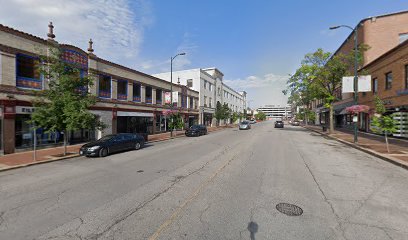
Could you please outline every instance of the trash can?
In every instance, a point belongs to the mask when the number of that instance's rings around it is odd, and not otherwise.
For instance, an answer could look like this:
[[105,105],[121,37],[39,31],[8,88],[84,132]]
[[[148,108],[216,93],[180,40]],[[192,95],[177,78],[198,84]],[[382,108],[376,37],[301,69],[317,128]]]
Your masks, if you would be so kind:
[[325,132],[327,131],[327,126],[326,125],[322,125],[322,131]]

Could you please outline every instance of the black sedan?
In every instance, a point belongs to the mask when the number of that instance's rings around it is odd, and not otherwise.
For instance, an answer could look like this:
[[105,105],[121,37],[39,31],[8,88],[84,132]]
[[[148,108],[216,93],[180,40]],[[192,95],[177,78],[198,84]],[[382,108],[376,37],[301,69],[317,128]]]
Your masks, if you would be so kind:
[[207,133],[207,129],[205,125],[194,125],[185,131],[185,135],[188,136],[197,136],[206,135]]
[[132,149],[137,150],[143,147],[145,142],[144,137],[138,134],[124,133],[114,134],[105,136],[96,141],[91,142],[82,146],[80,149],[79,154],[87,157],[91,156],[95,156],[104,157],[112,153],[128,150]]
[[284,128],[284,124],[283,121],[275,121],[275,128]]

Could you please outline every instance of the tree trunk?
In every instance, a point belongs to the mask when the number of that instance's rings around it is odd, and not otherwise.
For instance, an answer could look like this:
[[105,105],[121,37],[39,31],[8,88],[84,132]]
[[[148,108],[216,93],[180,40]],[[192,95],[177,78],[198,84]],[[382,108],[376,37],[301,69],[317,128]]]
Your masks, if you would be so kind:
[[304,116],[305,114],[304,118],[305,120],[305,124],[307,127],[308,123],[307,113],[305,110]]
[[67,154],[67,131],[64,131],[64,144],[63,142],[64,146],[64,151],[63,155],[66,156]]
[[329,134],[335,133],[334,132],[334,121],[333,117],[334,113],[334,108],[332,104],[331,103],[329,110],[330,108],[329,113]]
[[385,130],[385,138],[386,142],[387,152],[390,153],[388,139],[387,133]]

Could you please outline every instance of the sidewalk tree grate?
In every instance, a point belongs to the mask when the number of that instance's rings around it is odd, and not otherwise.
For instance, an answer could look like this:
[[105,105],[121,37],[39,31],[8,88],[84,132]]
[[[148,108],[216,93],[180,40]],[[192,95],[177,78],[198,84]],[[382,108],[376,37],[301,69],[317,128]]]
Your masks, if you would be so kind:
[[287,203],[280,203],[276,205],[276,209],[280,212],[286,215],[291,216],[299,216],[303,214],[303,209],[295,205]]

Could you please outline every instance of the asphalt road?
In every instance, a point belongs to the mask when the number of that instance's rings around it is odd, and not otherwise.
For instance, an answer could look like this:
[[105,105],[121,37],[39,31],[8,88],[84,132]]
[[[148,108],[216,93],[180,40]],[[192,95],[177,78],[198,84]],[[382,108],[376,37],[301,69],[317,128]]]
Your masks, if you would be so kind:
[[[34,166],[0,173],[0,240],[37,239],[225,239],[370,239],[408,239],[408,171],[344,145],[298,127],[287,127],[275,130],[271,122],[257,123],[248,131],[228,129],[197,138],[182,138],[152,144],[141,150],[122,153],[102,158],[78,158]],[[294,204],[302,209],[283,208],[298,217],[286,215],[277,210],[276,206],[281,203]]]

